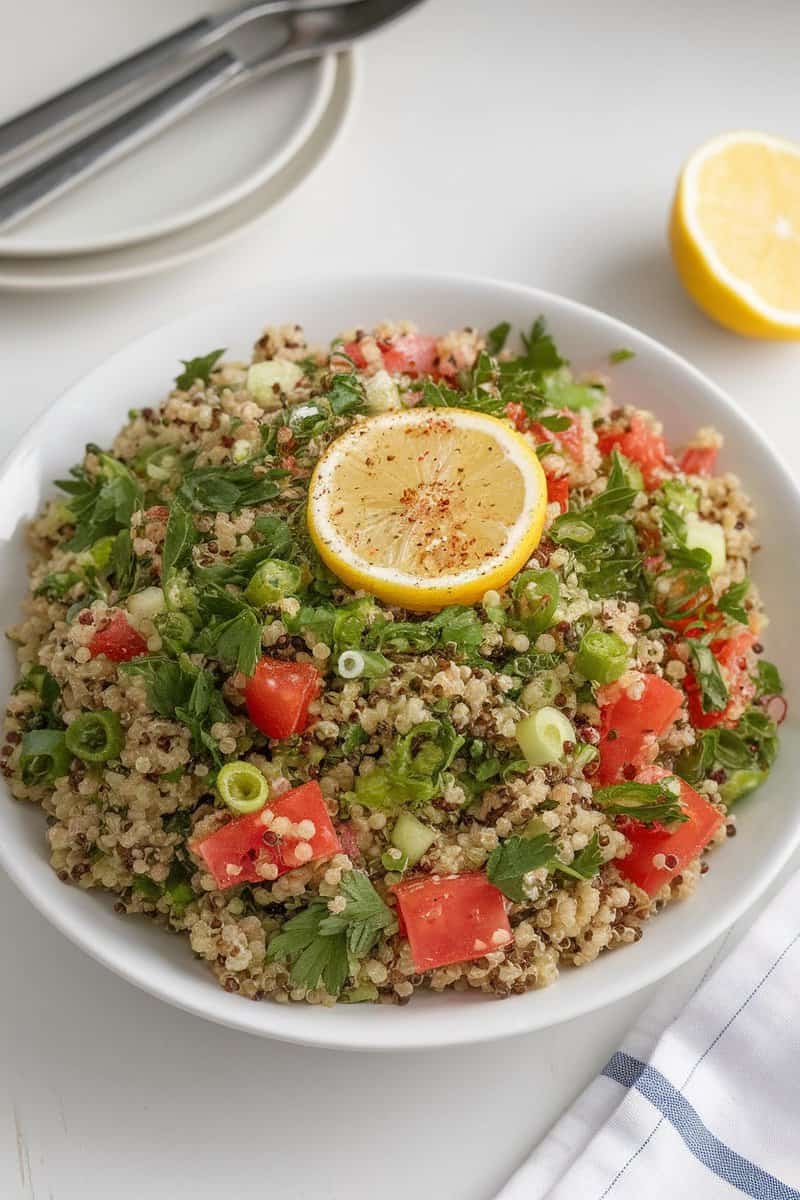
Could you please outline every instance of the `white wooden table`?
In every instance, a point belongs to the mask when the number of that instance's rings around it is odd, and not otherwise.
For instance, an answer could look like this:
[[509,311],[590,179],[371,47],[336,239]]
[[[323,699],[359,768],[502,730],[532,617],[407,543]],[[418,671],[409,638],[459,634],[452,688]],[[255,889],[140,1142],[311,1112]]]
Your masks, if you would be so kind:
[[[593,304],[637,324],[693,360],[754,413],[795,468],[800,468],[800,348],[743,342],[710,325],[685,299],[672,273],[663,238],[667,207],[679,162],[697,142],[720,130],[750,126],[800,139],[796,65],[800,12],[795,0],[650,4],[635,0],[571,0],[555,5],[522,0],[432,0],[428,6],[366,49],[365,89],[348,140],[297,196],[231,248],[173,274],[114,289],[49,298],[0,296],[0,450],[4,451],[63,388],[132,337],[221,291],[313,269],[403,267],[480,273],[533,283]],[[646,993],[553,1031],[487,1047],[394,1057],[313,1051],[251,1039],[178,1013],[119,981],[67,943],[0,876],[0,1195],[6,1200],[167,1200],[269,1195],[289,1200],[405,1200],[412,1194],[441,1200],[485,1200],[608,1056],[647,999]],[[4,11],[0,111],[10,111],[14,97],[42,92],[202,10],[202,0],[70,0],[32,0]],[[711,960],[714,948],[663,983],[678,1005]]]

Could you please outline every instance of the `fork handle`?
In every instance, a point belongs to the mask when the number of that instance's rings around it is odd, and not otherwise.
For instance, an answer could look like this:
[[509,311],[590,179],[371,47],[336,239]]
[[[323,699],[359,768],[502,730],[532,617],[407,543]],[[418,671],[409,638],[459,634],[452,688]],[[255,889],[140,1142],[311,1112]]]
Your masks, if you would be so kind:
[[147,46],[131,56],[116,63],[1,124],[0,129],[0,158],[32,145],[45,135],[50,134],[73,119],[79,114],[113,95],[157,68],[174,62],[175,58],[202,47],[215,29],[214,22],[208,18],[203,18]]
[[20,219],[128,153],[200,106],[225,88],[246,70],[243,63],[228,52],[223,52],[93,133],[13,179],[0,189],[0,227],[4,227]]

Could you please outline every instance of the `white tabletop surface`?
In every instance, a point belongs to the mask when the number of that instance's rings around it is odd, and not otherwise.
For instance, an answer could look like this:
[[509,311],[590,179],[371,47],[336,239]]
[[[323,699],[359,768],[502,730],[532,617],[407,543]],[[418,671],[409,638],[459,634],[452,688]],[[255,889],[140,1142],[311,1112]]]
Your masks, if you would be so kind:
[[[796,74],[800,9],[795,0],[674,0],[670,5],[638,0],[566,0],[557,4],[519,0],[435,0],[365,49],[364,91],[347,140],[295,197],[230,247],[172,274],[116,288],[43,298],[0,296],[0,449],[4,452],[63,388],[137,334],[227,290],[318,268],[416,268],[485,274],[540,285],[602,308],[643,328],[695,362],[755,414],[795,469],[800,469],[800,348],[741,341],[704,320],[682,293],[671,270],[663,230],[677,168],[694,145],[720,130],[751,126],[800,140]],[[0,1196],[12,1200],[169,1200],[271,1195],[286,1200],[486,1200],[604,1061],[647,1000],[647,993],[552,1031],[489,1046],[397,1057],[323,1052],[256,1040],[188,1017],[129,987],[65,942],[0,876]],[[0,114],[34,98],[198,12],[203,0],[29,0],[4,12]],[[714,948],[662,983],[679,1004],[711,960]]]

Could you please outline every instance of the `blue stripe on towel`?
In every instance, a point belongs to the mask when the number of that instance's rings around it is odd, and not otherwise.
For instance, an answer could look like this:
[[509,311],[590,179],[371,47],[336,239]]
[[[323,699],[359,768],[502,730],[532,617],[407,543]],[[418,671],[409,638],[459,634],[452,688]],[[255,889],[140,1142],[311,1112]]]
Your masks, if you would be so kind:
[[670,1083],[665,1076],[651,1066],[623,1052],[616,1052],[604,1069],[603,1074],[628,1088],[634,1087],[666,1118],[679,1134],[690,1152],[712,1172],[754,1200],[800,1200],[800,1193],[737,1153],[718,1139],[705,1125],[697,1112],[681,1092]]

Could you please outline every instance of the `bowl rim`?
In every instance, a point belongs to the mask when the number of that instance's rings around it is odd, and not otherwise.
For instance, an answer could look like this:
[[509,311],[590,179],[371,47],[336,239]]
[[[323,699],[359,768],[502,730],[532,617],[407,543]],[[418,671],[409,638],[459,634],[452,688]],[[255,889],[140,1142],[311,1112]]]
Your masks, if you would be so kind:
[[[514,1010],[510,1020],[489,1022],[471,1021],[467,1030],[443,1017],[415,1030],[412,1023],[399,1021],[396,1026],[382,1026],[304,1023],[305,1005],[253,1004],[219,989],[214,1001],[188,987],[183,995],[132,966],[122,940],[92,938],[92,922],[66,908],[48,903],[15,860],[10,845],[0,837],[0,865],[41,915],[85,953],[139,989],[182,1010],[224,1026],[281,1041],[328,1049],[381,1051],[431,1049],[493,1041],[545,1029],[605,1007],[652,984],[695,957],[732,926],[765,892],[800,845],[800,809],[795,821],[741,884],[735,897],[722,910],[706,911],[704,921],[694,924],[686,937],[605,982],[599,1000],[590,988],[583,989],[543,1020],[537,1020],[535,1007]],[[347,287],[378,283],[402,293],[404,288],[458,287],[499,290],[538,305],[550,319],[565,311],[591,322],[609,337],[609,347],[621,338],[641,346],[711,395],[725,417],[744,429],[771,461],[794,500],[800,522],[800,487],[780,454],[746,411],[742,410],[726,391],[675,351],[635,327],[596,308],[541,288],[465,273],[386,270],[317,272],[271,280],[264,287],[243,289],[156,326],[128,342],[68,386],[30,425],[18,443],[0,463],[0,481],[39,444],[55,411],[67,405],[75,394],[136,350],[145,351],[150,340],[167,336],[188,322],[237,306],[247,297],[267,299],[288,289]],[[476,1001],[477,1010],[491,1001],[482,995]]]

